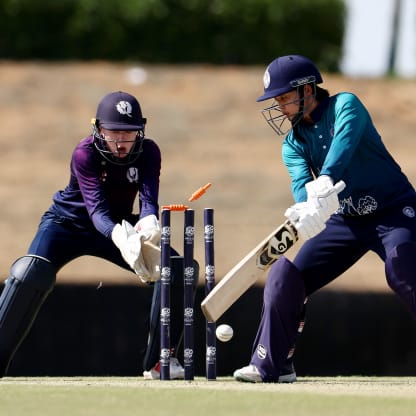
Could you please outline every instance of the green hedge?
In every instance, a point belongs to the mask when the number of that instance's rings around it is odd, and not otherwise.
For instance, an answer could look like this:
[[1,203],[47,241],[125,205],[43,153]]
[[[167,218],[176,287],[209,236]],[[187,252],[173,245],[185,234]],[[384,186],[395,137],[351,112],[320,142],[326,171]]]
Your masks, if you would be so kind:
[[340,55],[344,30],[345,6],[342,0],[41,0],[2,0],[0,7],[0,53],[3,58],[16,59],[50,59],[54,60],[83,59],[135,60],[156,63],[189,63],[202,62],[218,64],[265,64],[276,56],[291,53],[300,53],[310,56],[325,70],[336,70]]

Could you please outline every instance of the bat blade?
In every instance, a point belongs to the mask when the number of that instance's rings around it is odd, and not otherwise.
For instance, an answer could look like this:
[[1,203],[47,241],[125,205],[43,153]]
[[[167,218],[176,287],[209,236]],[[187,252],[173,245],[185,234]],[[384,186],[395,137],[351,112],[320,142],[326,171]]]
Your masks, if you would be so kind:
[[263,240],[227,273],[201,303],[201,307],[204,314],[208,321],[213,322],[217,321],[227,309],[239,299],[262,275],[268,268],[298,240],[296,228],[287,220]]

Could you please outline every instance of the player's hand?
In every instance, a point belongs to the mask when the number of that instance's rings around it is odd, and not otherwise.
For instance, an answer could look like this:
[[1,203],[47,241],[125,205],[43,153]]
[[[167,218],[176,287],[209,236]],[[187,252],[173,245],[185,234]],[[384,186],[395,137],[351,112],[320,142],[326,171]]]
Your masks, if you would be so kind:
[[135,272],[143,282],[147,283],[156,281],[160,279],[160,250],[159,246],[154,244],[148,239],[146,240],[144,236],[137,232],[129,222],[123,220],[121,224],[116,224],[112,232],[112,239],[114,243],[119,249],[124,259]]
[[326,226],[320,215],[318,213],[314,206],[312,206],[307,202],[301,202],[303,203],[298,203],[288,208],[284,214],[294,226],[296,229],[300,238],[305,241],[315,236],[325,229]]
[[332,214],[336,212],[339,207],[338,191],[330,177],[326,175],[322,175],[315,180],[310,182],[305,185],[307,193],[307,200],[309,204],[315,208],[322,221],[327,221]]

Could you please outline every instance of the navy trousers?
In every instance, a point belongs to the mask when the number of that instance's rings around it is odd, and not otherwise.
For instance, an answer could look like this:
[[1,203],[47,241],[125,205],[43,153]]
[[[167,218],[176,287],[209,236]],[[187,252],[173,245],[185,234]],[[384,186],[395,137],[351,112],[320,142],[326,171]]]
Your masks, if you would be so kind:
[[36,234],[28,250],[28,254],[40,256],[50,261],[55,267],[57,271],[70,261],[82,256],[87,255],[99,257],[109,261],[123,268],[131,271],[130,267],[123,259],[119,250],[114,244],[111,239],[106,238],[93,227],[89,228],[81,228],[71,221],[48,211],[44,214],[42,218]]

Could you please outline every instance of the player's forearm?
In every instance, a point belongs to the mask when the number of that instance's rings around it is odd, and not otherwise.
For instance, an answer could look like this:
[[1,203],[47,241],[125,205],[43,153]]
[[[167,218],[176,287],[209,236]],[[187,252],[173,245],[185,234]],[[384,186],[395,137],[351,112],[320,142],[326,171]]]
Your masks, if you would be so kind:
[[95,213],[91,215],[91,219],[95,228],[102,234],[107,238],[111,238],[111,234],[116,223],[107,215],[102,214],[104,213],[99,212],[95,212]]

